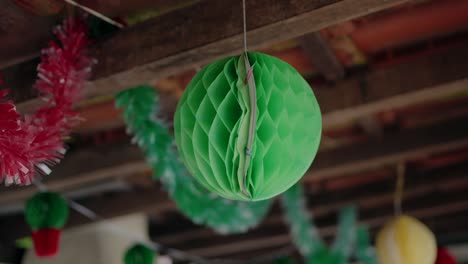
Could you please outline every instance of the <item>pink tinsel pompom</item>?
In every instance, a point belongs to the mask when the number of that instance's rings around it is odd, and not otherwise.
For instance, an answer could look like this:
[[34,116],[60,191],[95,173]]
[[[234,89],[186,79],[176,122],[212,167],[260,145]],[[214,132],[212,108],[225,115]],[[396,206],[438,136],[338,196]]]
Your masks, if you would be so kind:
[[86,48],[89,42],[87,35],[88,28],[81,17],[76,19],[68,19],[54,31],[60,43],[51,42],[42,52],[42,60],[38,67],[38,79],[35,86],[48,104],[29,116],[21,117],[18,113],[13,103],[5,98],[9,90],[0,90],[0,180],[8,184],[15,183],[21,185],[30,184],[37,174],[50,174],[49,166],[58,163],[65,153],[65,149],[62,138],[69,134],[72,127],[78,123],[79,119],[78,114],[72,110],[73,103],[80,99],[85,84],[90,75],[94,61],[86,55]]

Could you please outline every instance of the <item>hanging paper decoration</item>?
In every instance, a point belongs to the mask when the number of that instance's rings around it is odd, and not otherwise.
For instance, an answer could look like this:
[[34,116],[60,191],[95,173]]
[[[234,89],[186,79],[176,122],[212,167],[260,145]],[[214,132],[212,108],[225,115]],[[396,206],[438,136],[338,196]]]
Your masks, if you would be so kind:
[[57,254],[59,247],[59,242],[61,233],[61,229],[65,224],[68,218],[69,210],[66,201],[59,194],[51,192],[39,192],[27,201],[25,211],[25,217],[27,222],[32,229],[32,235],[35,252],[38,257],[49,257]]
[[188,85],[177,107],[174,124],[176,141],[183,161],[194,178],[207,189],[228,199],[253,201],[271,198],[287,190],[301,178],[312,163],[319,145],[321,133],[321,116],[319,106],[310,86],[294,68],[282,60],[260,53],[249,52],[244,55],[226,58],[215,62],[203,68]]
[[422,264],[431,264],[435,263],[436,257],[436,241],[434,236],[430,230],[422,223],[413,217],[403,215],[394,219],[384,226],[384,228],[377,234],[377,253],[380,264],[393,264],[397,263],[404,264],[411,264],[415,263]]
[[123,109],[123,116],[128,128],[133,134],[138,145],[145,153],[147,162],[153,167],[155,179],[160,179],[170,196],[176,203],[180,211],[196,223],[206,225],[223,234],[244,232],[257,225],[267,212],[271,205],[271,201],[253,202],[238,202],[224,199],[214,194],[208,192],[189,176],[180,160],[171,135],[166,126],[155,116],[158,112],[159,103],[157,93],[153,88],[146,86],[141,86],[119,93],[116,98],[116,106]]
[[7,185],[15,183],[21,185],[30,184],[37,173],[45,175],[51,172],[48,166],[58,163],[65,153],[62,138],[68,135],[72,127],[77,124],[79,117],[72,109],[73,103],[80,98],[85,82],[89,77],[93,60],[86,56],[86,48],[88,41],[86,36],[87,28],[82,19],[67,19],[62,25],[56,28],[55,33],[59,43],[51,42],[48,47],[42,51],[42,60],[38,67],[38,79],[35,84],[35,88],[43,95],[43,99],[48,104],[31,115],[21,117],[11,101],[4,99],[9,90],[0,90],[0,181],[4,181]]
[[142,244],[136,244],[127,250],[124,256],[124,264],[156,264],[154,260],[156,256],[156,253],[150,248]]
[[44,16],[54,15],[58,13],[63,9],[64,5],[64,1],[56,0],[13,0],[16,4],[27,10],[32,13],[37,15]]
[[[338,232],[334,243],[332,247],[328,248],[320,237],[316,228],[313,224],[307,209],[305,202],[302,186],[296,184],[283,194],[282,199],[286,220],[289,224],[293,240],[300,252],[304,257],[307,263],[312,264],[343,264],[347,263],[355,245],[356,235],[356,229],[355,225],[356,219],[356,211],[354,207],[346,207],[340,212]],[[364,264],[376,264],[377,262],[372,249],[369,244],[366,230],[361,227],[357,232],[358,236],[357,255]]]
[[437,252],[437,256],[435,264],[457,264],[457,262],[455,258],[448,252],[448,250],[442,247],[440,247]]

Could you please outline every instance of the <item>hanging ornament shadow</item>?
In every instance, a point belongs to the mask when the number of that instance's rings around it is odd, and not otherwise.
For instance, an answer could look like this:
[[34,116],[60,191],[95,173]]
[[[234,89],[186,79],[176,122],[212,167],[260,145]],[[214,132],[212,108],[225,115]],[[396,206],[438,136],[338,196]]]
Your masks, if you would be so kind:
[[25,209],[25,217],[28,224],[31,228],[34,248],[35,252],[38,257],[51,257],[56,255],[58,253],[61,230],[68,219],[69,211],[66,200],[58,194],[53,192],[39,192],[27,201]]
[[271,198],[285,191],[300,180],[310,166],[317,152],[320,141],[322,124],[319,106],[310,86],[294,68],[282,60],[262,53],[247,52],[243,55],[226,58],[212,63],[203,68],[191,81],[185,91],[177,107],[174,124],[176,142],[183,161],[193,177],[208,190],[223,197],[234,200],[257,201]]
[[129,131],[134,134],[134,140],[144,152],[148,163],[153,169],[155,179],[159,179],[171,197],[176,203],[180,211],[196,223],[206,225],[218,232],[223,234],[238,233],[244,232],[258,224],[269,210],[272,201],[246,202],[227,200],[207,191],[189,175],[181,161],[173,140],[172,136],[164,123],[155,116],[159,110],[159,99],[155,90],[148,86],[140,86],[119,93],[116,97],[116,106],[123,109],[123,117]]

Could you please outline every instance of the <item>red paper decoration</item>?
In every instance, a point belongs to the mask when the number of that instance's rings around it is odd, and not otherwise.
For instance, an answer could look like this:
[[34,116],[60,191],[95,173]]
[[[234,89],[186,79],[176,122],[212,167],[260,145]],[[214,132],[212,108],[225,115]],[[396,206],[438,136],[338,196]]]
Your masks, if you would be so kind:
[[49,166],[57,164],[66,152],[61,138],[70,134],[70,130],[79,120],[78,115],[72,109],[73,103],[80,97],[86,81],[90,75],[93,60],[87,56],[86,49],[88,42],[87,33],[88,29],[82,18],[64,20],[64,24],[57,27],[54,32],[60,43],[51,42],[47,48],[42,50],[42,60],[38,67],[38,79],[34,87],[39,90],[48,105],[40,109],[30,116],[21,117],[10,100],[4,99],[9,90],[0,90],[0,182],[4,181],[6,185],[15,183],[21,185],[30,184],[37,173],[50,174]]
[[455,258],[449,253],[447,249],[443,248],[439,248],[437,254],[436,264],[457,264],[457,262]]

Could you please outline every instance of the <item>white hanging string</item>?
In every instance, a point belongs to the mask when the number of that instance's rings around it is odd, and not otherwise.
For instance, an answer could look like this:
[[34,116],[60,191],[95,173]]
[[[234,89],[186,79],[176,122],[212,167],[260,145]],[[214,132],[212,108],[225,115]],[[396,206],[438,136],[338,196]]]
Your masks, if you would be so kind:
[[96,11],[90,8],[80,4],[73,0],[64,0],[65,2],[69,4],[77,7],[85,11],[86,12],[91,14],[107,22],[108,23],[120,28],[123,28],[124,26],[124,25],[108,17],[103,14]]
[[247,26],[246,9],[246,0],[243,0],[243,34],[244,50],[245,54],[247,51]]
[[401,215],[402,211],[402,204],[404,188],[404,184],[405,168],[406,170],[405,165],[402,161],[397,164],[397,171],[396,169],[397,175],[396,186],[395,190],[394,199],[394,212],[395,216],[397,216]]
[[[131,238],[135,241],[146,245],[154,250],[159,251],[162,249],[170,256],[180,260],[186,260],[193,261],[192,263],[206,264],[211,263],[232,263],[234,264],[243,263],[243,261],[229,260],[220,260],[208,261],[200,257],[191,255],[179,250],[171,248],[167,248],[157,243],[145,241],[141,242],[141,238],[118,225],[111,222],[105,222],[108,227],[117,233],[123,234],[127,237]],[[253,102],[256,102],[255,84],[253,80],[253,69],[248,61],[247,52],[247,37],[246,0],[243,0],[243,33],[244,51],[246,59],[246,69],[247,67],[246,82],[250,88],[250,92],[254,91]],[[103,220],[105,219],[90,209],[70,199],[66,199],[69,205],[72,209],[93,221]],[[107,22],[120,28],[124,27],[121,23],[117,22],[94,10],[80,4],[72,0],[63,0],[66,2],[80,8],[89,13]],[[285,249],[281,250],[275,254],[271,254],[255,258],[255,263],[262,263],[266,261],[270,262],[273,258],[288,255],[292,249],[288,247]],[[41,191],[48,191],[48,189],[38,178],[32,183]],[[255,123],[251,125],[251,129],[255,127]],[[255,121],[255,112],[253,118]],[[248,153],[250,150],[248,147],[247,149]],[[248,134],[252,134],[251,130]]]

